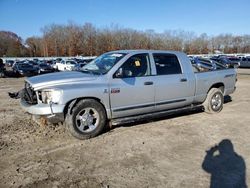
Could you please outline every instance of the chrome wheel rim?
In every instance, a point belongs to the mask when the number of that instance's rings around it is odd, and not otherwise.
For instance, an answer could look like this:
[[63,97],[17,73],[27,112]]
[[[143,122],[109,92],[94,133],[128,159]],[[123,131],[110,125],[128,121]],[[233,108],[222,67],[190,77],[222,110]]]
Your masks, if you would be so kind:
[[213,110],[219,110],[220,106],[221,108],[222,100],[221,95],[217,93],[218,94],[214,94],[214,96],[212,98],[211,103]]
[[83,108],[76,116],[76,127],[79,131],[83,133],[87,133],[92,131],[95,130],[99,123],[100,119],[99,113],[93,108]]

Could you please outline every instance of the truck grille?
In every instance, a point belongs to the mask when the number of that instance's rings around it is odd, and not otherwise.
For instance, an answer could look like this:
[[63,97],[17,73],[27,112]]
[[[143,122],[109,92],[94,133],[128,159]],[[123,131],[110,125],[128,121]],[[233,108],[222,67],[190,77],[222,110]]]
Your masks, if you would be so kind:
[[31,105],[36,104],[37,104],[37,97],[36,93],[30,85],[29,83],[25,82],[25,88],[23,89],[23,93],[22,98],[29,104],[33,104]]

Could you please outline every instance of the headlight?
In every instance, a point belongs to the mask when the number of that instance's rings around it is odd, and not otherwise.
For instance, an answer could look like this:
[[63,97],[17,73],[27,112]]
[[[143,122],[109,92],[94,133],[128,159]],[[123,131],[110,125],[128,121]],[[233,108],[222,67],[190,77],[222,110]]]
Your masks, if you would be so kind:
[[47,90],[42,90],[41,93],[41,98],[43,103],[49,104],[50,102],[57,103],[59,102],[62,94],[62,90],[54,89],[45,89]]

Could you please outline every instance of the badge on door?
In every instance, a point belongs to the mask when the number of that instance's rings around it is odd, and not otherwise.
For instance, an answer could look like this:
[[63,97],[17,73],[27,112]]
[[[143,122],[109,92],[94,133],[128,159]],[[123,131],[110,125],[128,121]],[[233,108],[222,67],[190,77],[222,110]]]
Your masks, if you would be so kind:
[[114,93],[115,94],[116,93],[120,93],[120,88],[111,88],[111,94]]

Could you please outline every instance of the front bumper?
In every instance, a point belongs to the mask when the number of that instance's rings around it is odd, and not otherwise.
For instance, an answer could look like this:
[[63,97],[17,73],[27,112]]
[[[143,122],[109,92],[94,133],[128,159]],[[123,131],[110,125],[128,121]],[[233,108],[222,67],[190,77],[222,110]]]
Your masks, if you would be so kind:
[[21,99],[20,104],[22,108],[22,109],[31,114],[37,116],[43,117],[45,118],[49,121],[53,123],[55,123],[64,121],[64,113],[63,113],[65,105],[53,104],[45,104],[41,103],[33,105],[28,104],[27,102]]

